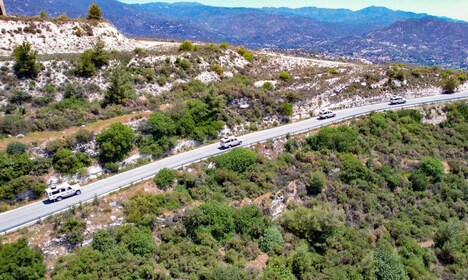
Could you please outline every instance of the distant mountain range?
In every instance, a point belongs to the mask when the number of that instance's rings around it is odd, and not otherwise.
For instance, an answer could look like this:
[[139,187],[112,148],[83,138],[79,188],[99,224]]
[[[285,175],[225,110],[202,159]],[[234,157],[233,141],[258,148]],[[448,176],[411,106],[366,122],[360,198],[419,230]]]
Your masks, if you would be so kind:
[[71,17],[85,16],[90,3],[97,3],[103,11],[103,16],[110,21],[125,34],[132,36],[182,40],[186,39],[209,42],[219,42],[224,41],[253,48],[299,49],[326,52],[331,54],[362,57],[374,61],[398,61],[429,65],[438,65],[455,68],[468,68],[468,23],[424,14],[396,11],[381,7],[371,7],[356,11],[345,9],[329,9],[310,7],[296,9],[284,8],[224,8],[185,2],[173,3],[126,4],[115,0],[4,0],[9,13],[23,15],[37,15],[43,9],[51,16],[57,16],[64,13]]

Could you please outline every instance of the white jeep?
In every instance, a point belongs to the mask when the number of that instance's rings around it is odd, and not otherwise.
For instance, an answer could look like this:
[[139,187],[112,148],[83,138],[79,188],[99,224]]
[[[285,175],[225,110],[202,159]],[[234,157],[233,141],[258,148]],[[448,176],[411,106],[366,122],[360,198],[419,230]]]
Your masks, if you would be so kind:
[[235,146],[241,145],[242,143],[243,142],[236,137],[232,136],[229,137],[224,137],[220,142],[220,146],[223,148],[229,148]]
[[60,201],[64,198],[72,196],[81,194],[81,187],[79,184],[71,185],[67,183],[63,183],[61,184],[56,186],[52,186],[48,188],[45,190],[47,194],[50,201]]
[[391,97],[390,101],[390,105],[402,104],[406,103],[406,99],[400,96],[394,96],[396,97]]
[[319,117],[320,119],[324,119],[333,117],[337,116],[335,115],[337,114],[332,111],[328,109],[323,109],[319,111]]

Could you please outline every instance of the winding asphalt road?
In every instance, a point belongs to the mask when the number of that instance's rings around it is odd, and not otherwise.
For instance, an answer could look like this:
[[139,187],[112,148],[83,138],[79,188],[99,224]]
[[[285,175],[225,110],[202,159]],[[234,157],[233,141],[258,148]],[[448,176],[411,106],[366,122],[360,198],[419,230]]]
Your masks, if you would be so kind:
[[[160,160],[149,164],[90,184],[84,187],[81,195],[71,197],[58,202],[50,202],[46,200],[34,203],[6,212],[0,214],[0,233],[4,234],[35,223],[51,215],[67,210],[72,206],[84,202],[90,201],[97,197],[101,197],[119,189],[152,177],[162,168],[176,168],[225,152],[219,149],[219,144],[215,143],[198,148],[169,157]],[[459,99],[468,99],[468,91],[455,94],[447,95],[439,95],[413,99],[408,100],[406,104],[402,105],[392,106],[386,103],[381,104],[377,104],[337,111],[335,118],[320,120],[313,118],[245,135],[241,137],[243,142],[242,146],[249,146],[253,144],[286,135],[287,133],[294,134],[300,133],[326,125],[349,119],[375,111],[388,110],[392,108],[410,107],[428,103],[441,102]]]

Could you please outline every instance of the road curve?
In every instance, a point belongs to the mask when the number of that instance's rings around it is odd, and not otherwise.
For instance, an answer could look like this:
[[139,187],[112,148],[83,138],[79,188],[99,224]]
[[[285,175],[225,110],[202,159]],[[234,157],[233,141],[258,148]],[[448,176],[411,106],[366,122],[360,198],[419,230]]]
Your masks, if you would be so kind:
[[[4,234],[35,223],[51,215],[67,210],[72,206],[84,202],[90,201],[97,197],[101,197],[119,189],[149,178],[153,176],[162,168],[177,168],[226,151],[219,150],[219,144],[215,143],[198,148],[169,157],[160,160],[132,170],[124,172],[90,184],[84,187],[81,195],[71,197],[58,202],[50,203],[46,200],[34,203],[9,211],[0,214],[0,233]],[[441,102],[460,99],[468,99],[468,91],[449,95],[438,95],[419,98],[408,100],[405,105],[392,106],[385,103],[365,106],[337,111],[335,118],[324,120],[320,120],[313,118],[245,135],[241,137],[243,142],[242,146],[249,146],[256,143],[283,136],[288,133],[295,134],[318,128],[322,126],[367,114],[374,111],[388,110],[394,108],[410,107],[428,103]]]

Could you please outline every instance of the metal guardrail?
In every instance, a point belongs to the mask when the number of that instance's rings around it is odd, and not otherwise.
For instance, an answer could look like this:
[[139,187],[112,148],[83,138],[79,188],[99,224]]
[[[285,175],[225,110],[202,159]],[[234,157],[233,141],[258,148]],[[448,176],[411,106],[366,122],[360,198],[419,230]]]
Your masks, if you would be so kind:
[[[242,147],[251,147],[259,144],[293,135],[299,135],[334,123],[338,123],[375,112],[381,112],[390,111],[398,109],[419,107],[440,102],[450,102],[452,101],[468,99],[468,96],[462,96],[441,100],[431,101],[415,104],[405,104],[393,105],[392,107],[364,112],[354,114],[350,116],[338,118],[333,118],[331,122],[326,123],[300,130],[286,133],[280,135],[241,146]],[[1,232],[0,235],[6,234],[34,224],[39,223],[52,216],[69,210],[76,205],[67,205],[62,209],[50,212],[38,218],[31,219],[18,225],[9,228]],[[152,179],[160,170],[155,170],[154,174],[134,181],[107,192],[99,195],[84,201],[81,201],[77,204],[83,204],[88,203],[97,198],[101,198],[109,195],[113,193],[118,192],[135,184]],[[183,163],[172,168],[176,170],[188,165],[206,160],[229,151],[228,149],[223,151],[217,152],[208,156],[200,157]]]

